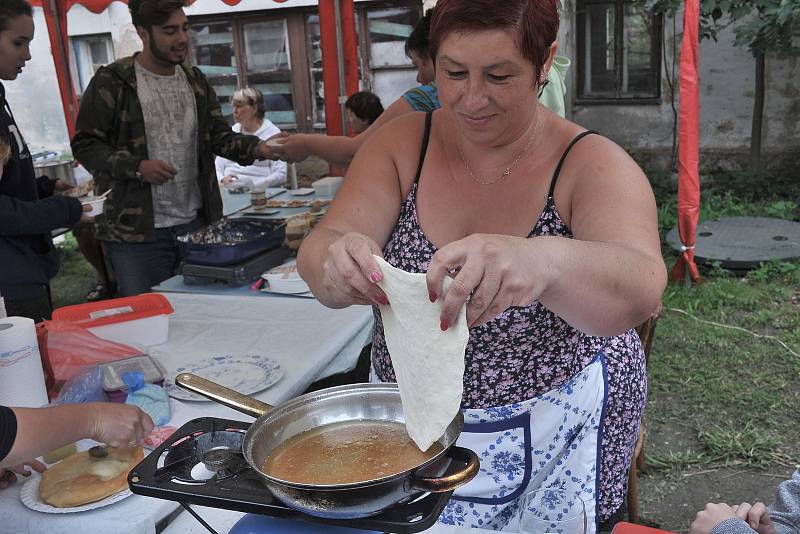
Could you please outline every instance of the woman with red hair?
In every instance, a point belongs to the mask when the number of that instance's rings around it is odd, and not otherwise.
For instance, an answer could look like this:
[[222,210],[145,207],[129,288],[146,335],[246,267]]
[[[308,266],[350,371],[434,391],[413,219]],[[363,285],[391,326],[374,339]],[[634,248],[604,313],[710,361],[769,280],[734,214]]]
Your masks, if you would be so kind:
[[[451,329],[465,306],[470,338],[466,348],[462,404],[467,424],[458,442],[478,452],[482,471],[473,481],[457,491],[440,519],[447,523],[514,531],[523,495],[538,488],[559,487],[585,503],[588,532],[617,521],[622,513],[628,467],[646,397],[646,376],[641,342],[633,329],[655,310],[666,282],[666,270],[661,256],[655,200],[646,177],[625,151],[611,141],[553,114],[536,101],[556,53],[559,21],[557,0],[438,0],[429,38],[442,108],[430,113],[407,113],[376,133],[354,159],[344,184],[321,223],[303,243],[297,266],[320,302],[335,308],[358,304],[376,304],[372,364],[376,380],[395,381],[377,305],[391,305],[377,284],[383,276],[373,254],[406,271],[426,274],[430,300],[441,303],[440,329]],[[454,277],[448,291],[443,290],[445,276]]]

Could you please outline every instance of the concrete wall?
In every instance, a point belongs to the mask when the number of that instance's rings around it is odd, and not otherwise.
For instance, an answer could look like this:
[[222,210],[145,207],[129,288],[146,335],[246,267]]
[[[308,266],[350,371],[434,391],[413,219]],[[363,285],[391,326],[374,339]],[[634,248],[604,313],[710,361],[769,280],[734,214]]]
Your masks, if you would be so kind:
[[[728,30],[720,35],[717,42],[710,40],[702,41],[699,48],[700,104],[700,134],[701,166],[705,168],[725,167],[732,168],[746,163],[749,150],[754,90],[755,61],[746,48],[733,46],[733,32]],[[667,161],[672,144],[672,113],[667,75],[671,68],[673,47],[680,47],[683,14],[679,14],[676,24],[679,33],[676,40],[672,34],[672,20],[665,20],[667,64],[662,64],[661,105],[572,105],[571,101],[567,113],[574,121],[588,128],[596,129],[633,153],[645,157],[652,157],[662,165]],[[800,64],[797,59],[780,59],[768,57],[766,63],[766,88],[762,147],[765,155],[773,155],[773,161],[787,158],[800,150]],[[574,0],[567,0],[559,38],[566,56],[575,58],[575,33]],[[573,100],[576,94],[575,81],[576,71],[571,71],[568,83],[568,93]],[[676,93],[676,107],[680,103]]]

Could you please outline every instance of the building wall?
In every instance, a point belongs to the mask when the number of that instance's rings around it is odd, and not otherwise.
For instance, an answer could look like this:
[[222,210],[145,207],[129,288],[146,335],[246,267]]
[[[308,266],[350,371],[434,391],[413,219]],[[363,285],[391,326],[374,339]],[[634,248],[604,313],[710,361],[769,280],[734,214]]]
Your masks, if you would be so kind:
[[[717,42],[710,40],[701,41],[699,49],[700,104],[700,134],[701,166],[706,168],[739,166],[746,162],[749,151],[754,90],[755,61],[746,48],[733,46],[733,32],[727,31],[720,35]],[[574,121],[588,128],[598,130],[630,151],[643,157],[651,156],[661,165],[668,161],[672,145],[673,117],[667,76],[672,64],[672,54],[675,46],[680,47],[680,34],[682,30],[682,13],[675,21],[678,33],[677,40],[672,36],[672,20],[665,20],[668,65],[662,64],[661,105],[573,105],[570,101],[569,115]],[[774,160],[785,159],[800,148],[800,64],[797,58],[783,59],[768,57],[766,63],[766,87],[762,149],[764,154],[777,156]],[[574,0],[567,0],[559,38],[563,44],[561,49],[570,57],[575,58],[575,17]],[[574,63],[568,82],[569,101],[576,97]],[[680,104],[676,93],[676,108]]]

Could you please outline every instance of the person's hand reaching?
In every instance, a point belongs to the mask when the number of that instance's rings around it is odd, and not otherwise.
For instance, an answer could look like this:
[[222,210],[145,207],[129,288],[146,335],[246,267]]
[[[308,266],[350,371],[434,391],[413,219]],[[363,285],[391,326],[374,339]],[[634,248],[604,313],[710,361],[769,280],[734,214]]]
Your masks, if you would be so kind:
[[21,475],[27,477],[31,475],[31,469],[40,473],[44,472],[47,468],[45,464],[37,460],[32,459],[15,466],[7,468],[0,468],[0,490],[2,490],[13,484],[17,481],[17,475]]
[[142,443],[145,437],[150,434],[154,426],[153,422],[149,416],[136,406],[112,403],[91,403],[87,405],[91,419],[91,426],[90,431],[92,439],[116,447],[138,444]]
[[167,162],[159,160],[142,160],[139,165],[138,172],[142,181],[155,185],[161,185],[174,178],[177,174],[177,170]]
[[[85,213],[83,213],[79,219],[79,223],[89,223],[94,221],[93,217]],[[92,206],[87,204],[82,206],[82,211],[84,212],[88,212],[92,210]]]
[[731,507],[724,503],[708,503],[703,510],[698,513],[690,528],[689,534],[708,534],[716,526],[726,520],[733,518],[743,519],[747,525],[759,534],[775,534],[775,529],[764,504],[759,502],[754,505],[744,503]]

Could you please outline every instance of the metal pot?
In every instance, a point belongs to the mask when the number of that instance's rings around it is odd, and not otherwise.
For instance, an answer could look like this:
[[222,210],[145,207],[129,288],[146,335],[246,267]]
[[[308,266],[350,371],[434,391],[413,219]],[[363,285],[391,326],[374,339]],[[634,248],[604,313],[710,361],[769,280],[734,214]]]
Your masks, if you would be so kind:
[[77,185],[74,172],[74,164],[73,160],[52,160],[35,164],[34,168],[36,176],[46,175],[52,179],[60,179],[73,186]]
[[[463,414],[458,413],[439,440],[444,450],[425,463],[397,475],[351,484],[317,485],[295,483],[272,477],[262,470],[268,454],[277,446],[293,436],[320,426],[339,422],[371,420],[404,422],[398,385],[388,383],[347,385],[325,389],[297,397],[274,408],[267,404],[192,374],[178,374],[175,380],[177,385],[257,418],[246,433],[243,443],[243,454],[247,462],[262,478],[268,489],[287,506],[313,516],[336,519],[354,519],[375,515],[397,504],[409,501],[423,492],[448,492],[470,481],[479,471],[479,459],[473,451],[453,445],[463,428]],[[453,460],[467,464],[464,468],[448,476],[444,476]]]

